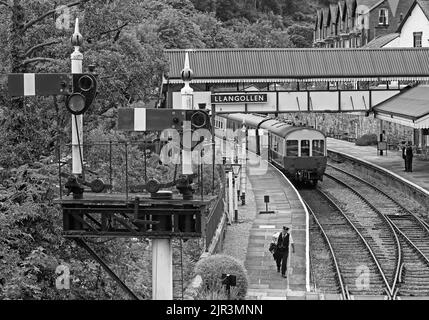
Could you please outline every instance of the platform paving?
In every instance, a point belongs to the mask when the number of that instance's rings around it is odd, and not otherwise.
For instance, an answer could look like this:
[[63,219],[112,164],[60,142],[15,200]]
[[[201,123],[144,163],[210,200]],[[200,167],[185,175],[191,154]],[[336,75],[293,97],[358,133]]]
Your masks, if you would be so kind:
[[413,158],[413,172],[404,172],[404,161],[402,157],[402,151],[394,150],[389,150],[385,151],[383,156],[378,155],[376,146],[357,146],[353,143],[341,140],[331,138],[327,138],[327,149],[336,152],[340,152],[364,160],[388,170],[409,181],[421,187],[426,190],[429,190],[429,160],[421,159],[416,154]]
[[[268,171],[262,174],[257,174],[249,172],[249,180],[255,200],[253,208],[248,210],[256,210],[256,217],[250,230],[248,246],[245,263],[249,278],[249,287],[246,299],[279,300],[306,299],[306,214],[301,202],[292,187],[278,172],[275,168],[269,166]],[[288,262],[287,278],[282,278],[280,273],[276,272],[276,265],[272,255],[267,249],[274,233],[281,230],[284,225],[289,226],[295,242],[295,254],[290,249],[290,256]],[[273,210],[275,214],[258,214],[265,210],[264,195],[270,195],[269,210]]]

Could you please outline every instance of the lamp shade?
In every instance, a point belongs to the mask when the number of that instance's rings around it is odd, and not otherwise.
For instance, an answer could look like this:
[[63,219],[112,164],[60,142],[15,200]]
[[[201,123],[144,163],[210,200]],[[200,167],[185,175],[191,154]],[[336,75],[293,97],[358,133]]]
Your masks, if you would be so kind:
[[234,175],[237,176],[240,172],[241,168],[241,164],[234,163],[236,164],[232,164],[232,170]]

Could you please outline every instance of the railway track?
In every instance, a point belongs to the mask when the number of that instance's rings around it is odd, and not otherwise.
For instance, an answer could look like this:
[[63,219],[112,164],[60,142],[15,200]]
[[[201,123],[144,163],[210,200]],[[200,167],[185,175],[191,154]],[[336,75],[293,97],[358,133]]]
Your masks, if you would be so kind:
[[309,225],[310,233],[310,265],[312,273],[312,282],[317,292],[325,294],[341,294],[342,299],[347,299],[348,297],[338,264],[331,244],[327,236],[311,208],[307,204],[307,207],[310,213],[310,227]]
[[[344,298],[348,298],[349,294],[358,295],[390,295],[390,288],[383,270],[380,264],[370,246],[360,231],[340,208],[322,191],[317,189],[315,190],[301,190],[301,195],[306,202],[312,213],[324,238],[328,245],[332,259],[330,265],[332,279],[332,273],[336,276],[337,292],[342,294]],[[325,289],[319,282],[319,288],[322,290],[333,290],[331,280]],[[323,273],[319,278],[325,277]],[[333,273],[331,269],[335,269]]]
[[386,281],[390,296],[392,296],[398,280],[401,263],[401,254],[400,243],[396,233],[386,217],[364,197],[356,190],[352,182],[339,174],[327,171],[325,174],[328,178],[323,185],[323,190],[334,197],[337,204],[341,206],[347,216],[355,225],[359,230],[372,249],[386,277]]
[[406,209],[396,200],[378,188],[355,175],[333,166],[329,166],[331,174],[334,170],[337,178],[347,183],[349,187],[354,189],[367,203],[378,210],[387,220],[392,227],[399,241],[399,247],[401,251],[400,266],[397,283],[392,288],[395,297],[400,296],[429,296],[429,232],[428,225],[411,212]]

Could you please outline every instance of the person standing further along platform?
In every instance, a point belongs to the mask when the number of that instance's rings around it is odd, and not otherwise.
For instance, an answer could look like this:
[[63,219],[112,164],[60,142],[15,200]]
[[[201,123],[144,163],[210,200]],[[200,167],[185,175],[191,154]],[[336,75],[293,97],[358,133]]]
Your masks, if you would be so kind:
[[279,273],[280,269],[280,265],[281,265],[281,269],[282,277],[286,278],[287,262],[289,254],[289,245],[293,246],[292,247],[293,253],[295,253],[294,244],[294,242],[292,236],[289,232],[289,228],[283,225],[283,229],[278,238],[277,247],[276,258],[277,270]]
[[402,149],[402,157],[404,160],[405,172],[407,171],[407,167],[406,152],[406,146],[403,146]]
[[408,143],[405,152],[406,170],[408,172],[412,172],[412,168],[413,152],[412,148],[410,143]]

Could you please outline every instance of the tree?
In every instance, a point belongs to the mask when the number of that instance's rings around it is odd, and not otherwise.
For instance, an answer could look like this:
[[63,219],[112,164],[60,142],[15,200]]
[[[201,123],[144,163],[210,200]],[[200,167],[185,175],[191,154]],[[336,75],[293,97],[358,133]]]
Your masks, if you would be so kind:
[[233,0],[217,0],[216,7],[216,17],[218,18],[222,21],[226,21],[240,16],[241,7],[240,6],[238,2]]
[[308,48],[312,47],[313,33],[313,29],[311,25],[302,25],[294,24],[287,29],[287,33],[290,37],[291,42],[297,47],[302,48]]
[[[53,1],[34,2],[26,3],[20,0],[2,1],[0,5],[8,13],[3,13],[6,23],[2,24],[0,28],[7,29],[7,40],[5,50],[6,66],[2,68],[7,72],[18,73],[33,71],[45,71],[58,72],[64,65],[63,60],[58,59],[59,55],[43,56],[40,51],[51,50],[49,53],[58,52],[64,42],[56,32],[47,32],[48,27],[46,23],[49,19],[54,18],[57,12]],[[1,157],[0,164],[7,166],[20,164],[26,161],[33,161],[40,155],[45,153],[46,149],[39,145],[52,147],[52,139],[46,136],[50,133],[44,130],[40,132],[40,127],[46,127],[48,118],[43,118],[45,111],[43,105],[43,99],[35,101],[37,110],[33,110],[33,102],[24,103],[24,99],[19,98],[5,102],[4,117],[1,121],[1,127],[0,132],[7,142],[0,146]],[[61,3],[64,8],[74,8],[83,4],[86,0],[70,1]]]
[[203,36],[199,26],[192,22],[189,17],[177,10],[171,9],[166,9],[159,14],[157,21],[159,37],[166,49],[167,48],[201,48],[205,46],[201,40]]
[[198,13],[193,15],[192,19],[199,27],[202,33],[202,41],[207,48],[232,48],[237,46],[234,36],[233,31],[224,27],[221,22],[217,20],[213,14],[204,14]]

